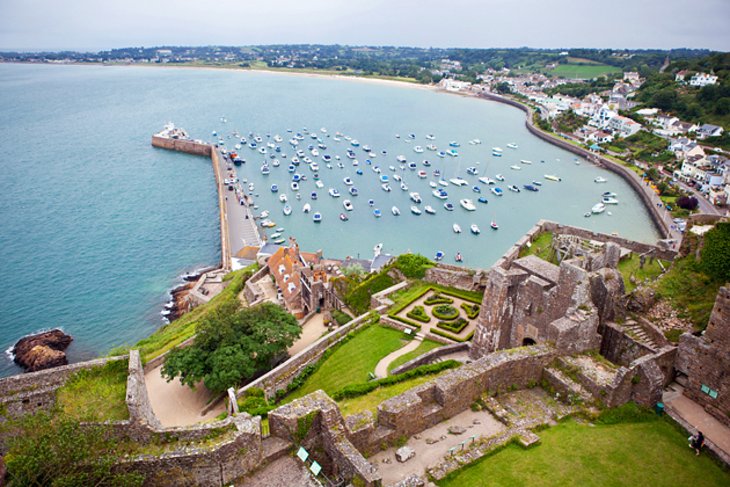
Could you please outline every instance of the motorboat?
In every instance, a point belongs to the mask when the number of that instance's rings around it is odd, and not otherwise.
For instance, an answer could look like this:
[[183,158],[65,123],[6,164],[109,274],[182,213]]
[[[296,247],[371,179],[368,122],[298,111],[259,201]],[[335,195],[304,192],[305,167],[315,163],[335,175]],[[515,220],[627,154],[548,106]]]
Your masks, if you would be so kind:
[[373,199],[369,199],[368,201],[368,205],[371,207],[375,206],[374,205],[374,201]]
[[268,210],[263,210],[259,216],[259,218],[265,219],[268,218],[268,217],[270,213]]
[[454,223],[452,226],[454,233],[458,233],[457,234],[462,232],[462,230],[460,226],[458,224]]
[[415,203],[419,204],[422,200],[419,193],[417,192],[410,192],[409,195],[410,199]]
[[491,190],[491,192],[497,196],[502,196],[504,193],[502,189],[498,187],[493,187]]
[[423,160],[422,163],[422,165],[426,167],[430,167],[431,166],[431,162],[427,160]]
[[614,197],[614,199],[617,195],[616,193],[608,191],[602,193],[602,197]]
[[559,177],[555,175],[549,174],[545,174],[544,177],[545,179],[557,182],[559,182],[563,180]]
[[388,183],[389,181],[389,176],[386,174],[381,174],[379,177],[381,183]]
[[480,182],[486,185],[491,185],[496,184],[496,181],[490,178],[485,176],[486,177],[480,177],[478,178],[479,182]]
[[285,203],[288,201],[287,195],[285,194],[281,194],[279,197],[280,202]]
[[529,191],[536,192],[540,191],[538,190],[540,189],[531,184],[525,184],[524,186],[523,184],[523,188]]
[[459,203],[462,207],[463,208],[468,211],[475,211],[476,207],[470,199],[464,198],[459,201]]
[[276,226],[276,223],[270,220],[267,219],[261,222],[261,226],[265,228],[272,228]]
[[426,149],[430,151],[435,151],[437,150],[437,146],[433,144],[430,144],[426,146]]
[[513,170],[521,170],[521,167],[518,165],[512,165],[509,167]]
[[468,181],[458,177],[454,177],[456,178],[452,178],[448,181],[454,185],[461,187],[462,186],[468,185]]
[[602,199],[602,203],[605,204],[610,204],[615,205],[619,204],[619,200],[613,197],[603,197]]
[[411,162],[408,163],[407,167],[411,170],[415,170],[417,169],[417,165],[416,163],[411,161]]
[[382,214],[381,210],[377,209],[375,209],[373,210],[373,214],[376,218],[380,218],[382,215]]
[[450,202],[446,202],[445,204],[444,202],[444,208],[448,211],[453,211],[454,209],[454,205],[451,203]]
[[395,216],[399,216],[401,213],[398,207],[397,206],[393,206],[391,209],[392,214]]
[[397,174],[393,175],[393,177],[394,180],[399,182],[402,181],[402,177],[400,175]]
[[604,178],[599,176],[600,177],[596,177],[594,180],[595,183],[606,183],[607,181],[608,180]]
[[432,134],[428,134],[424,137],[428,140],[435,140],[435,135]]
[[437,261],[441,261],[444,257],[445,256],[444,252],[439,250],[435,254],[434,260]]
[[277,184],[272,184],[270,189],[272,193],[277,193],[279,188]]
[[442,179],[439,179],[437,183],[441,186],[446,187],[450,186],[449,185],[448,182]]
[[311,210],[311,205],[309,203],[305,203],[305,204],[302,209],[303,212],[305,213],[309,213]]
[[446,152],[442,151],[438,151],[440,152],[437,152],[438,157],[443,158],[446,156]]
[[508,189],[511,191],[518,193],[520,192],[520,188],[515,185],[508,185]]
[[335,188],[331,188],[328,190],[328,194],[332,197],[335,198],[340,197],[340,195],[339,191]]
[[316,223],[320,223],[322,220],[322,214],[318,212],[315,212],[313,215],[313,221]]
[[339,219],[342,221],[348,221],[349,219],[349,217],[344,213],[340,213],[339,215]]
[[411,213],[412,213],[415,215],[421,215],[422,213],[422,212],[417,206],[413,205],[410,208]]
[[422,153],[424,152],[424,148],[422,146],[418,145],[413,148],[414,152],[418,153]]
[[438,188],[434,189],[432,193],[436,198],[444,200],[448,198],[448,194],[445,190]]
[[296,182],[291,182],[290,185],[291,190],[297,192],[295,191],[299,191],[299,184]]
[[381,185],[381,188],[386,192],[391,192],[392,190],[392,189],[389,184],[385,183]]
[[347,199],[343,201],[343,205],[346,211],[352,211],[354,208],[350,200]]
[[499,227],[495,220],[492,220],[490,224],[490,226],[493,230],[497,230]]
[[496,180],[502,182],[506,180],[502,174],[497,174],[495,177]]
[[604,212],[606,208],[605,204],[601,203],[598,203],[591,208],[591,212],[594,214],[599,214]]
[[324,184],[321,180],[317,180],[315,183],[315,185],[316,187],[321,189],[324,188]]
[[260,170],[261,174],[264,175],[269,175],[270,173],[270,169],[268,165],[263,165]]
[[359,192],[357,188],[353,186],[351,186],[348,191],[352,196],[358,196]]
[[466,169],[467,174],[473,175],[477,175],[478,173],[478,171],[476,167],[472,166]]
[[450,141],[449,144],[450,147],[455,147],[453,148],[460,147],[460,144],[458,142],[454,141]]
[[458,157],[459,154],[457,150],[455,149],[451,149],[447,151],[447,155],[448,155],[451,157]]
[[408,191],[409,188],[408,187],[405,182],[401,181],[400,185],[400,189],[403,191]]
[[481,193],[481,188],[477,185],[476,185],[472,187],[472,191],[475,193]]
[[280,232],[274,232],[276,233],[272,233],[270,236],[271,239],[276,239],[281,237],[282,235],[282,233]]
[[317,200],[318,196],[317,192],[311,192],[311,194],[310,195],[312,200]]
[[403,155],[398,155],[396,158],[397,162],[401,164],[405,164],[407,161],[406,157]]
[[438,186],[438,184],[434,181],[430,181],[429,184],[430,187],[433,188],[437,188]]
[[292,211],[292,210],[291,206],[287,205],[285,205],[282,210],[284,215],[287,216],[291,215]]
[[351,179],[350,177],[345,177],[343,180],[344,184],[348,186],[352,186],[354,183]]
[[471,223],[470,228],[471,233],[476,235],[480,234],[480,230],[478,226],[476,224],[472,224]]
[[419,170],[417,174],[419,178],[424,179],[427,177],[427,172],[423,170]]
[[498,147],[494,147],[493,149],[492,147],[492,155],[496,157],[502,157],[502,149]]
[[484,204],[488,204],[488,200],[487,198],[482,196],[478,198],[478,202]]
[[538,187],[542,186],[542,182],[537,181],[533,180],[532,183],[533,185]]
[[511,149],[516,149],[518,148],[517,144],[513,143],[509,143],[508,145],[507,143],[507,147]]
[[528,160],[520,160],[521,163],[527,165],[531,165],[532,163],[532,161]]
[[436,212],[434,208],[429,205],[427,205],[424,207],[424,211],[428,214],[434,215]]

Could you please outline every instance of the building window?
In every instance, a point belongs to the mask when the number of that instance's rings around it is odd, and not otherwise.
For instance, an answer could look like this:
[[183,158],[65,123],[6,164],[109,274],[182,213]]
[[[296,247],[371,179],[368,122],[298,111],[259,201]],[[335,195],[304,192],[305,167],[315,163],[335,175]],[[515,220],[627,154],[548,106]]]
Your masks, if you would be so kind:
[[718,395],[717,391],[712,389],[708,386],[703,384],[702,386],[701,384],[701,391],[709,396],[713,399],[716,399]]

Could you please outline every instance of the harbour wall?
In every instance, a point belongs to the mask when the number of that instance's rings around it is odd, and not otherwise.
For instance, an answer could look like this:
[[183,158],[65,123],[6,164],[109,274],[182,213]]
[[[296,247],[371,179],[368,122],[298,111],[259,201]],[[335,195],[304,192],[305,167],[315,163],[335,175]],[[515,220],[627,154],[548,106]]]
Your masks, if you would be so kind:
[[545,141],[575,154],[586,158],[595,164],[620,176],[632,187],[645,205],[655,226],[663,238],[671,238],[670,224],[659,210],[660,199],[654,194],[649,194],[644,186],[642,181],[637,174],[617,163],[599,155],[548,134],[533,125],[532,116],[533,112],[531,108],[517,101],[490,93],[483,92],[477,95],[486,99],[510,105],[519,109],[526,113],[525,126],[532,134]]
[[182,152],[194,155],[205,156],[211,156],[212,150],[212,145],[201,142],[185,139],[175,139],[167,137],[163,137],[156,135],[152,135],[152,146],[160,148]]

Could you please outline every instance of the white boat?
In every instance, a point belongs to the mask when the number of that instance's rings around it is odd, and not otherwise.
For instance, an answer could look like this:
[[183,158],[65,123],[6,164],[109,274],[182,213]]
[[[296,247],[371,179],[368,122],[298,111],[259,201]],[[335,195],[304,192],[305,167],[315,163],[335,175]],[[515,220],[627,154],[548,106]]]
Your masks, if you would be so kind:
[[428,214],[432,214],[430,215],[436,214],[435,208],[434,210],[430,205],[426,205],[424,208],[424,211]]
[[520,188],[515,185],[508,185],[508,189],[511,191],[518,193],[520,192]]
[[468,181],[458,177],[454,178],[449,179],[449,182],[455,185],[460,187],[468,184]]
[[602,194],[603,197],[617,197],[617,194],[614,192],[607,191]]
[[430,144],[426,146],[426,149],[430,151],[435,151],[437,150],[437,146],[433,144]]
[[557,182],[560,182],[562,179],[556,175],[546,174],[544,176],[545,179]]
[[477,235],[481,232],[480,231],[479,227],[475,224],[471,224],[470,229],[473,234]]
[[444,200],[448,198],[448,193],[442,189],[438,188],[434,189],[432,193],[436,198]]
[[402,155],[400,155],[396,157],[397,162],[401,163],[402,164],[406,163],[407,161],[406,157]]
[[417,206],[413,205],[410,207],[411,213],[412,213],[416,215],[421,215],[422,213],[422,212]]
[[283,209],[283,213],[286,217],[287,216],[291,215],[292,211],[292,209],[289,205],[285,205]]
[[397,206],[393,206],[391,209],[392,214],[395,216],[399,216],[401,213],[398,207]]
[[409,192],[409,196],[412,201],[416,203],[421,203],[422,200],[419,193],[417,192],[411,192],[410,194]]
[[316,223],[320,223],[322,220],[322,214],[318,212],[315,212],[313,215],[313,221]]
[[491,190],[491,192],[497,196],[501,196],[503,195],[503,191],[501,188],[497,187],[493,187]]
[[334,198],[340,197],[340,194],[338,190],[334,188],[330,188],[328,191],[329,195]]
[[320,180],[318,180],[315,182],[315,186],[318,188],[322,189],[324,187],[324,183]]
[[288,200],[287,195],[285,194],[281,194],[279,197],[280,202],[286,203]]
[[383,246],[383,243],[379,243],[374,246],[373,251],[375,256],[379,256],[381,254]]
[[521,167],[517,165],[512,165],[509,167],[513,170],[521,170]]
[[507,147],[511,149],[516,149],[518,148],[517,144],[513,143],[509,143],[508,145],[507,143]]
[[401,181],[400,185],[400,189],[404,191],[408,191],[409,188],[408,187],[405,183],[406,182]]
[[343,205],[346,211],[352,211],[354,208],[350,200],[347,199],[343,201]]
[[457,234],[462,232],[462,230],[460,226],[458,224],[454,223],[452,227],[455,234],[456,232]]
[[282,233],[280,232],[276,232],[270,235],[271,240],[272,239],[276,239],[281,237],[282,235]]
[[430,181],[429,184],[430,187],[433,188],[437,188],[438,186],[436,182],[434,181]]
[[449,211],[453,211],[454,209],[454,205],[451,203],[447,201],[448,202],[445,202],[443,206],[444,206],[445,210]]
[[345,177],[343,180],[344,184],[348,186],[351,186],[355,183],[349,177]]
[[496,181],[491,179],[491,178],[484,176],[486,177],[481,177],[477,179],[482,183],[486,185],[491,185],[496,184]]
[[605,204],[610,204],[615,205],[619,204],[619,200],[613,197],[603,197],[602,199],[602,203]]
[[428,134],[427,136],[426,134],[426,139],[429,140],[435,140],[435,136],[432,134]]
[[268,210],[261,211],[260,218],[264,219],[268,218],[268,217],[270,213]]
[[423,170],[419,170],[417,174],[419,178],[424,179],[428,177],[427,172]]
[[309,203],[305,203],[305,204],[302,209],[303,212],[305,213],[309,213],[311,210],[311,205]]
[[423,147],[419,145],[420,146],[416,146],[413,148],[414,152],[418,153],[422,153],[424,152],[424,148]]
[[604,178],[599,176],[600,177],[596,177],[594,180],[595,183],[606,183],[607,181],[608,180]]
[[460,204],[465,210],[470,211],[475,211],[477,207],[473,204],[472,200],[465,198],[466,199],[461,199],[459,202]]
[[521,160],[519,161],[523,164],[530,165],[532,164],[532,161],[528,160]]
[[505,179],[503,175],[501,174],[497,174],[495,177],[496,180],[499,181],[505,181]]
[[599,214],[604,212],[606,208],[606,206],[602,203],[598,203],[591,208],[591,212],[594,214]]
[[357,196],[359,193],[358,189],[356,187],[352,186],[351,186],[348,191],[353,196]]
[[391,192],[392,190],[392,189],[389,184],[385,183],[381,185],[381,188],[386,192]]
[[439,185],[444,187],[448,187],[448,182],[442,179],[439,179],[438,183]]
[[298,191],[299,189],[299,184],[296,182],[291,182],[290,185],[291,190],[294,191]]

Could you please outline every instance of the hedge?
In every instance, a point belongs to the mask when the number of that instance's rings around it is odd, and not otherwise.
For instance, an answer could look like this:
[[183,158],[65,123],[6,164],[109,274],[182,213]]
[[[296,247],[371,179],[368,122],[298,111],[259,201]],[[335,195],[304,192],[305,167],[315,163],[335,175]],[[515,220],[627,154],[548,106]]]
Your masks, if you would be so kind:
[[459,334],[470,322],[460,317],[456,320],[452,321],[440,321],[437,323],[437,327]]
[[450,305],[442,304],[444,305],[439,305],[430,310],[434,317],[443,320],[451,320],[456,319],[459,315],[459,310],[454,307]]
[[333,309],[331,313],[333,318],[339,326],[343,326],[349,322],[353,319],[350,315],[337,309]]
[[421,324],[402,317],[397,315],[388,315],[388,317],[392,319],[414,328],[417,330],[421,330]]
[[430,322],[430,317],[427,315],[424,307],[419,305],[420,306],[415,306],[412,310],[408,312],[406,316],[410,318],[414,319],[423,323],[427,323]]
[[437,373],[447,369],[456,368],[462,364],[455,360],[447,360],[439,363],[424,365],[397,375],[391,375],[381,379],[374,380],[369,382],[349,385],[332,394],[332,399],[338,401],[345,399],[352,398],[367,394],[380,387],[396,384],[413,378]]
[[430,332],[434,334],[460,343],[470,341],[474,335],[474,331],[470,332],[466,337],[460,338],[447,332],[441,330],[437,328],[431,328]]
[[446,304],[453,304],[454,300],[450,298],[442,296],[440,293],[436,292],[431,296],[427,298],[423,303],[427,305]]
[[468,318],[470,319],[474,319],[479,315],[480,307],[479,305],[475,304],[461,303],[461,307],[465,312]]
[[371,296],[394,285],[395,281],[386,272],[382,272],[367,279],[358,285],[344,297],[345,302],[351,310],[357,314],[365,313],[370,307],[370,302]]

